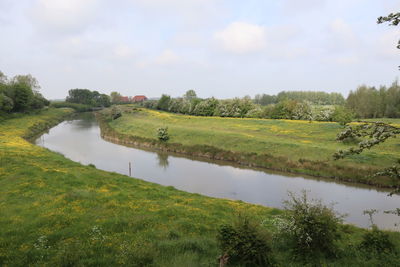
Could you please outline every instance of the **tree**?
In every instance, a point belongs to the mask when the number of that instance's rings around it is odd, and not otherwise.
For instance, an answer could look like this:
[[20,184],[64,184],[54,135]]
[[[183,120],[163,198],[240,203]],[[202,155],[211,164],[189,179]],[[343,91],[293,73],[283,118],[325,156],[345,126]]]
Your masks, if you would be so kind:
[[171,97],[167,95],[163,94],[159,100],[157,104],[157,107],[155,107],[159,110],[162,110],[167,111],[169,106],[170,100],[171,102]]
[[[358,143],[357,147],[352,147],[346,150],[340,150],[333,155],[334,159],[337,160],[344,158],[350,155],[362,153],[365,149],[369,149],[384,142],[388,139],[397,137],[400,133],[400,128],[398,128],[389,124],[381,122],[364,122],[363,124],[354,126],[347,126],[345,130],[338,134],[337,139],[338,141],[342,141],[351,138],[356,139],[354,138],[363,139]],[[391,194],[400,193],[400,159],[391,166],[379,172],[374,175],[375,177],[384,176],[388,176],[392,178],[394,184],[394,188]]]
[[12,78],[11,83],[16,84],[16,83],[21,84],[23,84],[29,87],[34,92],[38,92],[40,88],[40,86],[36,78],[31,75],[32,74],[29,74],[25,75],[17,75]]
[[4,73],[0,71],[0,84],[6,84],[7,82],[7,77]]
[[119,93],[115,91],[113,91],[113,93],[112,91],[110,95],[111,99],[111,103],[119,103],[121,100],[122,95]]
[[183,96],[185,99],[190,100],[197,98],[197,95],[195,91],[193,90],[188,90]]
[[17,112],[25,111],[29,109],[30,105],[30,103],[33,97],[33,93],[31,89],[26,85],[28,84],[21,84],[17,83],[12,86],[12,87],[14,95],[14,105],[13,110]]

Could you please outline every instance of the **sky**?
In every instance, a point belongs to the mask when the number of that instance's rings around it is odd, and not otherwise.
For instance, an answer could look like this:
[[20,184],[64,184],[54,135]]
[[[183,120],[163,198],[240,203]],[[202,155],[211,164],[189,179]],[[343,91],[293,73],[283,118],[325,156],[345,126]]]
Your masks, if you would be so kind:
[[183,95],[188,89],[194,89],[199,97],[233,98],[263,93],[274,94],[284,90],[314,90],[341,93],[345,96],[362,84],[373,86],[389,85],[399,76],[400,52],[396,47],[400,34],[400,28],[376,23],[377,17],[400,11],[400,1],[394,0],[175,0],[0,0],[0,71],[10,77],[19,74],[30,74],[38,79],[43,96],[50,99],[63,99],[71,88],[85,88],[109,94],[112,90],[128,96],[143,94],[149,97],[157,97],[164,93],[175,97]]

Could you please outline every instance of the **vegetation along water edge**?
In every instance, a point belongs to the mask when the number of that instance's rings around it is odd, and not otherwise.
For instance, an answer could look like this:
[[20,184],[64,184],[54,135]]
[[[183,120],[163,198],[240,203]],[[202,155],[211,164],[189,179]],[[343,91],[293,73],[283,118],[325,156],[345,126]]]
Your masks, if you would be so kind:
[[[304,266],[304,260],[293,257],[294,253],[281,242],[271,240],[284,240],[277,235],[283,212],[279,210],[243,202],[212,198],[180,191],[172,187],[166,187],[117,174],[99,170],[92,166],[85,166],[67,159],[62,155],[34,145],[25,140],[58,123],[71,113],[70,109],[50,109],[5,120],[0,125],[0,222],[0,266],[76,266],[113,266],[118,265],[141,266],[216,266],[223,247],[230,248],[232,238],[243,238],[235,234],[244,233],[256,234],[255,240],[270,240],[266,249],[269,261],[277,266]],[[383,260],[392,264],[398,263],[399,232],[379,232],[390,239],[396,249],[388,253],[367,255],[358,248],[366,242],[365,236],[374,232],[349,225],[340,224],[332,228],[336,237],[330,240],[336,244],[328,249],[333,255],[309,258],[305,261],[334,266],[373,266]],[[253,223],[232,224],[238,214],[245,214]],[[265,230],[254,230],[252,225],[257,225]],[[265,237],[262,231],[270,233]]]
[[[378,187],[393,187],[392,180],[387,177],[371,177],[376,171],[392,162],[400,153],[400,149],[390,141],[384,144],[377,150],[373,149],[361,155],[354,155],[347,159],[339,162],[335,161],[332,156],[338,149],[344,149],[354,145],[354,139],[347,142],[336,142],[336,136],[344,127],[335,122],[313,122],[297,120],[278,120],[239,118],[202,117],[176,114],[124,105],[118,108],[122,116],[113,119],[112,109],[106,109],[96,114],[100,125],[102,137],[109,141],[141,147],[153,148],[166,151],[211,159],[229,161],[248,166],[266,168],[281,171],[330,178],[343,181],[354,182],[371,185]],[[156,130],[161,127],[168,127],[169,139],[164,141],[158,138]]]

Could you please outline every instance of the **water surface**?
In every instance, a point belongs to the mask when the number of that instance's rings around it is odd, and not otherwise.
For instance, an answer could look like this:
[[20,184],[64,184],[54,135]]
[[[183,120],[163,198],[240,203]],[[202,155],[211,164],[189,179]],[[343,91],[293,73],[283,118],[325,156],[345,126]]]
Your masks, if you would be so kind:
[[288,199],[288,191],[299,193],[303,190],[307,190],[310,197],[321,199],[326,204],[336,203],[334,207],[339,213],[348,214],[344,221],[364,227],[369,227],[368,217],[362,214],[365,209],[376,209],[381,212],[374,216],[374,221],[380,228],[399,230],[394,224],[400,221],[398,216],[383,213],[383,211],[400,207],[400,196],[387,196],[388,192],[378,190],[364,186],[358,186],[312,178],[297,177],[292,175],[268,172],[263,170],[248,169],[227,163],[200,160],[169,154],[142,150],[108,142],[101,138],[99,126],[91,114],[86,114],[75,120],[65,121],[53,128],[47,133],[38,138],[34,143],[60,153],[70,159],[85,164],[93,164],[100,169],[129,175],[129,161],[132,165],[132,176],[143,180],[174,187],[181,190],[221,198],[226,198],[278,208],[283,208],[283,200]]

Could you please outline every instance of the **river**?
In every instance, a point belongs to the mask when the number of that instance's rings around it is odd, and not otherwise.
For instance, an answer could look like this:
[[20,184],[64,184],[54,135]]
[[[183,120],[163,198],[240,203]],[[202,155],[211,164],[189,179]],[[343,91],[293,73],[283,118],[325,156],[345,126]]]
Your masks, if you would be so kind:
[[380,212],[374,215],[374,223],[385,229],[400,230],[400,226],[395,226],[395,223],[400,222],[400,217],[390,214],[386,214],[382,211],[390,210],[400,207],[400,196],[396,195],[391,197],[387,196],[388,192],[368,187],[308,177],[303,177],[282,173],[246,168],[228,163],[197,159],[128,147],[108,142],[101,138],[99,126],[92,114],[83,114],[79,118],[61,123],[51,129],[36,140],[36,144],[54,151],[61,153],[71,160],[85,164],[93,164],[99,169],[129,175],[129,162],[131,162],[131,167],[132,176],[146,181],[168,186],[173,186],[178,189],[213,197],[233,199],[282,209],[284,200],[288,198],[288,192],[299,193],[303,190],[307,191],[310,198],[320,199],[327,205],[334,204],[334,209],[341,214],[347,214],[345,222],[365,227],[370,225],[368,216],[362,214],[365,209],[376,209]]

